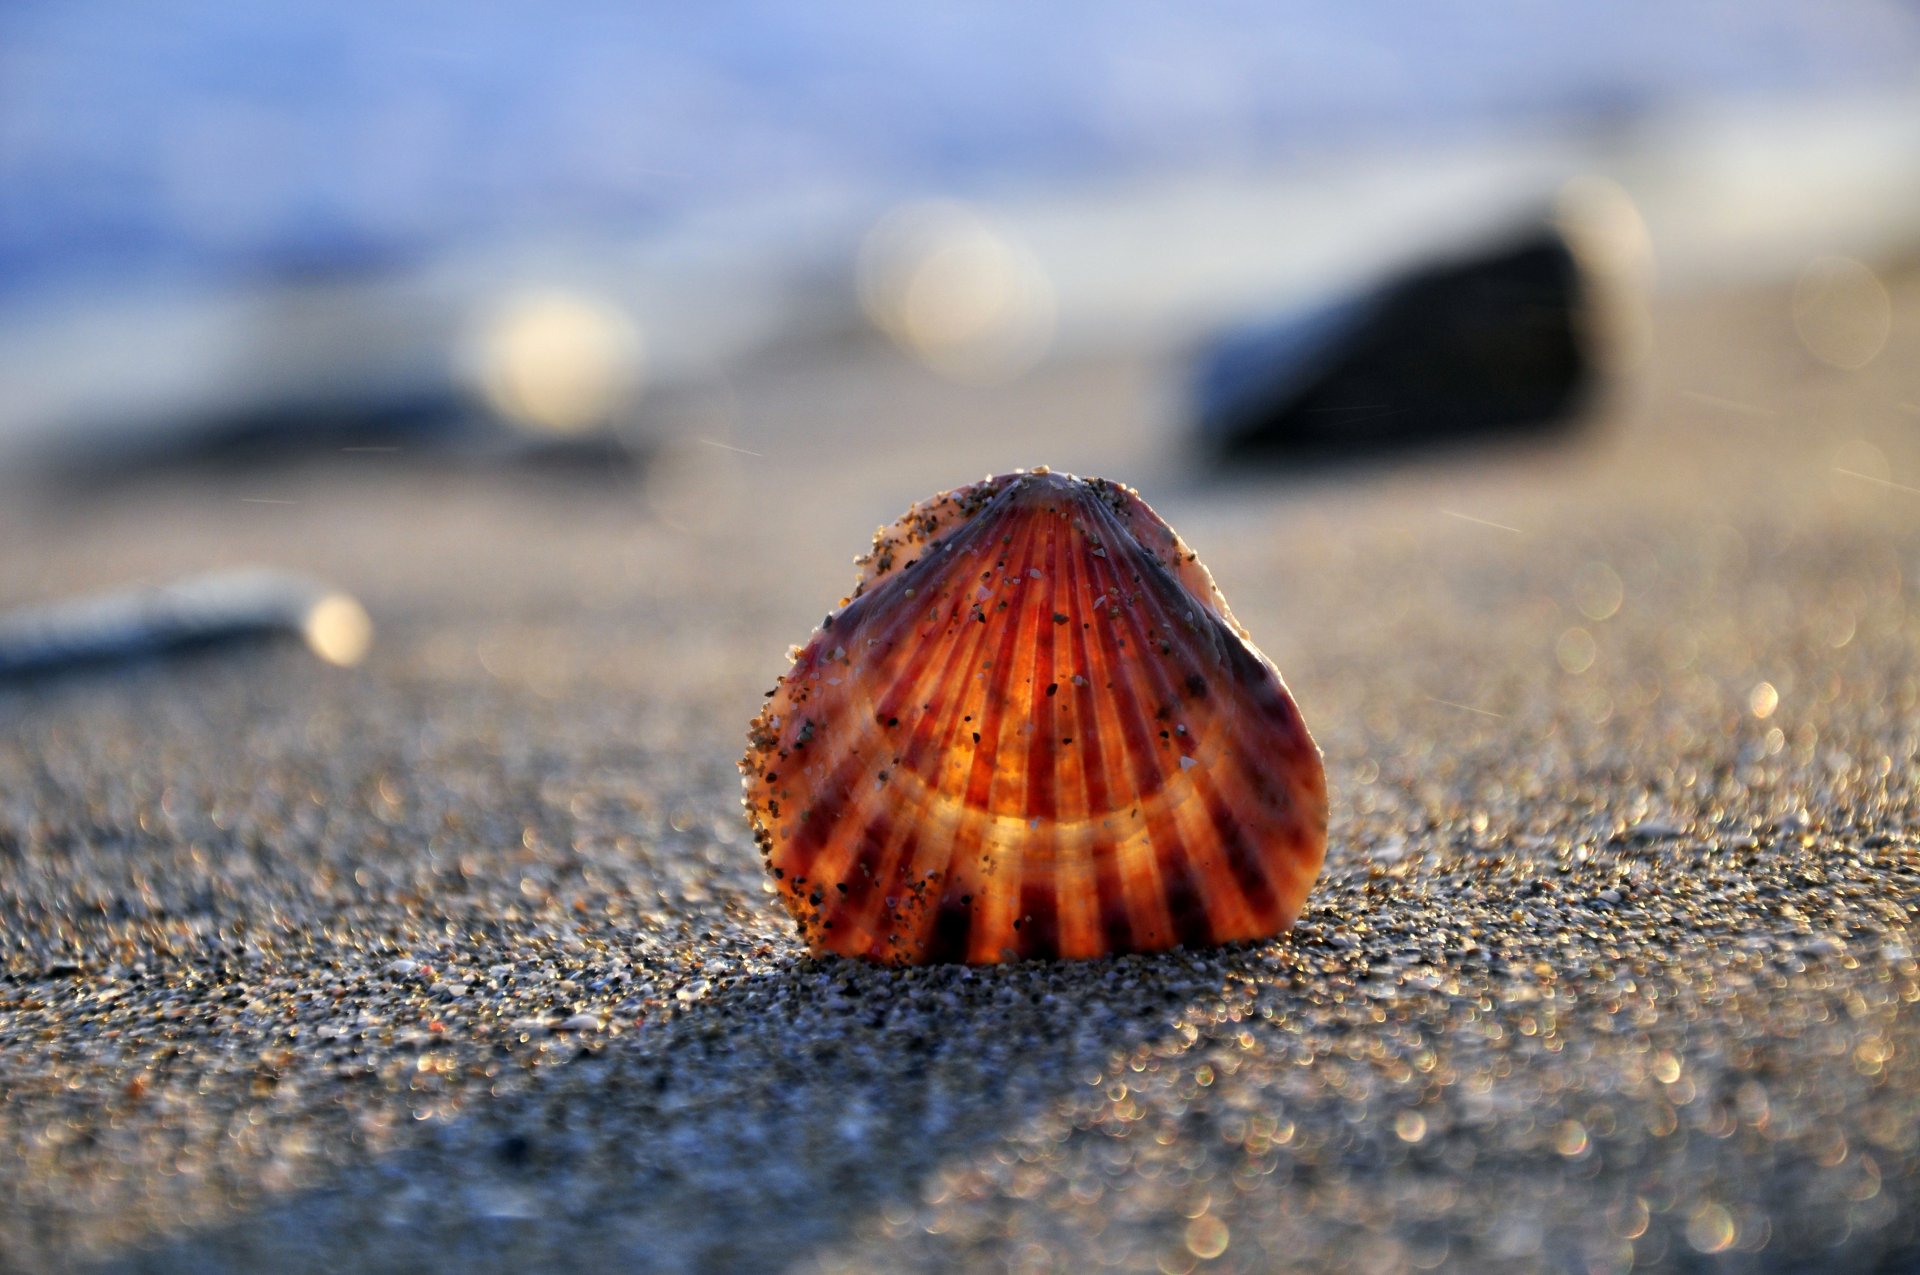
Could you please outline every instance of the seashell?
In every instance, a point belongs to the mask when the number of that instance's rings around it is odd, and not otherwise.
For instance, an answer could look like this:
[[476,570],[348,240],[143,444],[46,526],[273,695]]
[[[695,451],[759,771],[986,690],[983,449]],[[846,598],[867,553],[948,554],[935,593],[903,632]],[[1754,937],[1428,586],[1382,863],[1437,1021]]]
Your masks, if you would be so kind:
[[1040,469],[989,478],[924,501],[876,537],[853,595],[823,621],[754,721],[742,767],[748,816],[780,895],[813,950],[902,964],[1107,955],[1269,937],[1291,926],[1324,859],[1327,802],[1321,758],[1277,670],[1246,638],[1202,563],[1132,489]]

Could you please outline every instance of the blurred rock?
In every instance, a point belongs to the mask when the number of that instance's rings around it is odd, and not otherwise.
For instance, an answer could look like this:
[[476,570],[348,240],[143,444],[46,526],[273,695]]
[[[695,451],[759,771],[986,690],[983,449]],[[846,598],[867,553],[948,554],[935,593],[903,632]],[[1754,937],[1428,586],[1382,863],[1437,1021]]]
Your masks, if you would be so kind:
[[1558,233],[1545,228],[1468,257],[1416,267],[1383,282],[1272,321],[1227,332],[1202,353],[1193,393],[1201,442],[1216,460],[1350,461],[1423,446],[1567,428],[1595,378],[1595,357],[1583,325],[1589,290],[1573,253]]
[[423,470],[494,469],[550,474],[567,479],[633,480],[644,472],[651,443],[639,429],[606,426],[574,431],[540,430],[478,412],[449,394],[400,400],[262,406],[218,419],[201,419],[158,425],[138,439],[116,439],[106,446],[85,443],[47,452],[36,474],[65,496],[113,492],[124,484],[177,477],[251,473],[322,463],[345,465],[357,471],[416,472]]
[[0,685],[200,651],[296,638],[326,663],[349,667],[364,658],[372,638],[371,622],[358,600],[300,576],[259,569],[213,573],[170,583],[65,600],[0,613]]

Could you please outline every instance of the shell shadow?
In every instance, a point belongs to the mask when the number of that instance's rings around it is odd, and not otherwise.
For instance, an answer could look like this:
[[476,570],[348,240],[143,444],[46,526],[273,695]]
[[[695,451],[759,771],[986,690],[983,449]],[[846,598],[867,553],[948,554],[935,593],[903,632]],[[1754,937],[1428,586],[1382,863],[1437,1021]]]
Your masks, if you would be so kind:
[[1098,1079],[1143,1046],[1178,1052],[1182,1012],[1240,973],[1271,972],[1275,944],[1098,961],[890,970],[840,960],[806,960],[724,985],[660,1023],[542,1071],[524,1086],[471,1103],[457,1120],[420,1129],[404,1148],[345,1169],[324,1185],[273,1200],[247,1216],[115,1259],[102,1269],[139,1271],[473,1269],[776,1270],[806,1263],[896,1202],[915,1201],[943,1169],[968,1164],[1001,1138],[1050,1115],[1104,1102]]

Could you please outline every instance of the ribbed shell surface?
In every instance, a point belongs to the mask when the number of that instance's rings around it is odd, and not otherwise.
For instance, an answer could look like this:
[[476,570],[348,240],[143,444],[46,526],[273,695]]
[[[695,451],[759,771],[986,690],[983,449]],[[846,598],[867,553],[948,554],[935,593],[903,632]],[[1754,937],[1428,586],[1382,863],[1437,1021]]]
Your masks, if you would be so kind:
[[857,591],[802,647],[753,726],[743,767],[748,815],[782,898],[814,950],[897,963],[1085,957],[1273,936],[1293,923],[1324,858],[1327,801],[1320,757],[1278,672],[1242,635],[1207,572],[1168,526],[1125,486],[1040,471],[995,477],[922,503],[877,538]]

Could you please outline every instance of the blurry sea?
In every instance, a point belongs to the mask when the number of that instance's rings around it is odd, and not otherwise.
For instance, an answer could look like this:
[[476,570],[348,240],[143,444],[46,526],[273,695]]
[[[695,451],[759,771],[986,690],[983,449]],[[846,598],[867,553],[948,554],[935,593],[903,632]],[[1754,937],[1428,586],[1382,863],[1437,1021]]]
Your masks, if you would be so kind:
[[[1576,171],[1604,170],[1655,202],[1678,182],[1697,195],[1659,228],[1731,263],[1792,220],[1795,249],[1856,207],[1907,197],[1919,148],[1920,111],[1886,109],[1920,91],[1920,9],[1886,0],[1628,0],[1565,7],[1520,0],[1389,0],[1363,5],[1060,0],[1050,4],[406,4],[176,0],[175,4],[17,3],[0,8],[0,374],[16,388],[0,415],[0,438],[164,408],[187,413],[233,388],[190,375],[284,289],[371,289],[438,313],[502,279],[589,278],[634,308],[662,374],[730,357],[829,301],[844,309],[859,239],[890,207],[935,194],[992,210],[1053,278],[1063,340],[1167,338],[1348,271],[1390,242],[1413,249],[1503,205],[1524,206]],[[109,341],[124,353],[104,385],[97,351]],[[1731,240],[1720,202],[1744,210]]]

